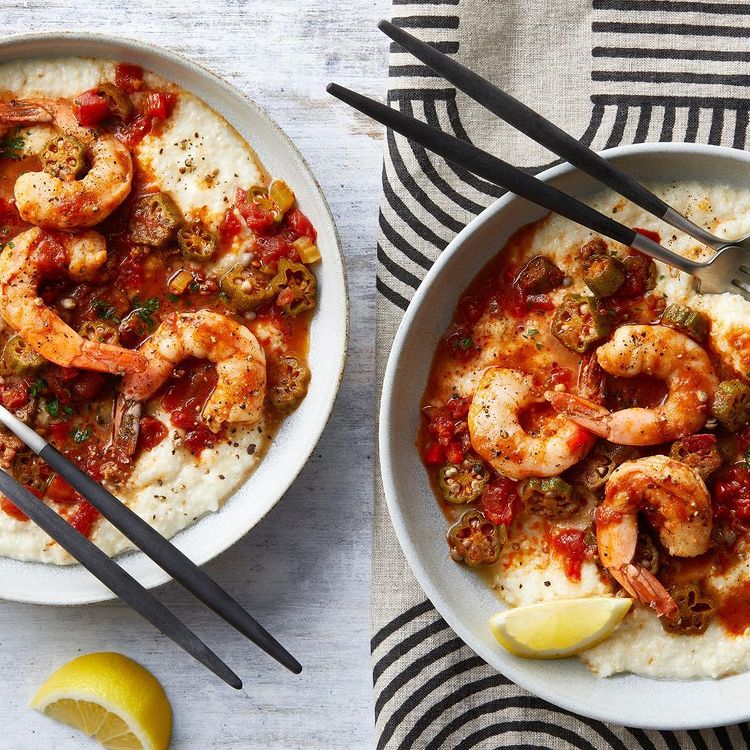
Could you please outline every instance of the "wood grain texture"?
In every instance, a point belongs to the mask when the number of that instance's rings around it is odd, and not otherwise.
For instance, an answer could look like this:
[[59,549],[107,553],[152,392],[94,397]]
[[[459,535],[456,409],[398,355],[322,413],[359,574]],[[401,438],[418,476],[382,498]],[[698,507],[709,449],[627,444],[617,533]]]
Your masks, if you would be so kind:
[[346,376],[332,419],[311,462],[275,510],[242,541],[206,568],[288,646],[306,668],[299,678],[285,672],[174,585],[160,589],[159,597],[198,632],[243,678],[246,687],[238,694],[220,683],[119,603],[66,609],[0,603],[0,725],[2,750],[80,750],[89,743],[26,708],[34,691],[54,668],[80,653],[113,649],[133,657],[152,670],[163,683],[175,708],[174,750],[357,749],[371,746],[372,721],[369,652],[369,604],[373,453],[375,252],[381,160],[380,130],[328,98],[323,87],[332,78],[376,97],[385,92],[387,45],[374,24],[389,11],[389,0],[248,0],[85,2],[50,0],[0,1],[0,16],[4,34],[67,29],[109,32],[172,47],[214,70],[254,98],[292,137],[310,163],[331,204],[345,248],[351,300],[351,342]]

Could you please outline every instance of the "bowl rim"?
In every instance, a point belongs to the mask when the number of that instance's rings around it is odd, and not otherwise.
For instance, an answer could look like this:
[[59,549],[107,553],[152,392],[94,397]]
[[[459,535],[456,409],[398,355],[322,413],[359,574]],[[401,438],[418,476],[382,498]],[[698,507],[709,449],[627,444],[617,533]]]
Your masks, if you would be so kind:
[[[335,371],[325,400],[316,402],[318,417],[306,440],[307,450],[295,455],[287,476],[278,481],[274,499],[265,505],[250,526],[239,526],[239,533],[227,535],[221,542],[203,546],[198,555],[192,550],[191,559],[198,565],[206,564],[240,541],[269,514],[284,496],[313,455],[328,424],[344,377],[349,348],[350,327],[349,290],[343,245],[330,205],[318,180],[307,161],[291,138],[273,118],[245,92],[209,68],[171,47],[99,31],[62,30],[3,35],[0,39],[0,53],[8,56],[3,62],[36,58],[75,57],[117,60],[119,51],[134,54],[152,62],[143,63],[144,67],[161,75],[159,68],[171,65],[204,80],[208,89],[219,90],[237,101],[267,127],[282,145],[277,151],[283,151],[309,182],[311,199],[319,208],[332,238],[331,247],[326,260],[338,282],[341,291],[337,312],[341,317],[340,357],[334,363]],[[59,606],[78,606],[117,599],[116,595],[102,587],[95,591],[70,597],[63,592],[44,598],[35,597],[24,591],[0,593],[0,599],[25,603]],[[173,580],[171,576],[152,563],[147,573],[135,576],[149,589],[156,588]],[[177,532],[169,541],[178,542],[182,534],[223,510],[252,478],[255,470],[218,508]],[[64,566],[41,562],[1,558],[23,567],[82,569],[78,563]],[[127,550],[114,557],[119,563],[149,559],[140,550]],[[76,49],[76,44],[85,47],[106,45],[114,47],[110,55],[95,55]],[[55,49],[30,54],[24,50],[24,44],[55,43]],[[239,128],[224,112],[218,112],[234,129]],[[262,147],[262,143],[255,143],[241,136],[255,150]],[[204,101],[214,111],[216,106]],[[266,454],[256,468],[268,458]]]
[[[381,392],[378,433],[378,460],[388,512],[402,551],[416,579],[437,611],[462,640],[487,663],[519,686],[554,705],[579,715],[601,721],[623,724],[615,708],[609,711],[582,704],[576,700],[568,700],[564,694],[549,688],[542,681],[526,672],[523,666],[524,660],[488,648],[463,621],[448,602],[420,559],[417,547],[410,539],[407,520],[402,513],[392,460],[394,435],[390,429],[390,416],[396,405],[394,386],[408,333],[429,288],[464,242],[514,202],[525,200],[508,191],[481,212],[460,231],[441,253],[415,292],[403,316],[395,335],[385,370]],[[721,156],[750,165],[750,153],[723,146],[670,142],[652,142],[623,145],[598,152],[607,160],[634,155],[681,153],[692,155]],[[750,718],[750,705],[744,712],[730,709],[716,717],[704,719],[688,717],[676,722],[634,724],[629,721],[628,726],[659,730],[683,730],[708,728],[740,722]],[[542,172],[537,177],[546,182],[580,170],[565,161]],[[640,679],[656,682],[683,683],[697,683],[704,678],[659,680],[639,675]],[[482,267],[478,262],[476,272]],[[502,669],[497,663],[502,659]],[[607,679],[618,679],[616,675]]]

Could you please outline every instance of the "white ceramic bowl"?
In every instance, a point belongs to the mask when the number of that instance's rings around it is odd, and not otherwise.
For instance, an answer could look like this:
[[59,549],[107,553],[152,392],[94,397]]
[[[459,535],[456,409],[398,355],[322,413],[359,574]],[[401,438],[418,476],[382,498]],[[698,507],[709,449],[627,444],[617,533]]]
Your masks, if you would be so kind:
[[[256,471],[217,513],[210,514],[174,537],[173,542],[196,563],[204,564],[233,544],[261,520],[284,494],[310,456],[328,420],[339,387],[346,355],[348,327],[348,303],[341,247],[330,209],[311,171],[287,135],[249,98],[210,72],[169,50],[106,35],[82,33],[49,33],[0,39],[0,63],[21,58],[63,56],[87,56],[136,63],[157,73],[199,96],[219,113],[251,144],[270,173],[284,178],[293,187],[300,206],[318,230],[318,243],[324,260],[316,268],[320,297],[311,328],[309,360],[312,376],[308,397],[284,423]],[[114,598],[111,592],[78,565],[60,567],[0,558],[0,598],[44,604],[81,604]],[[118,557],[118,563],[148,588],[169,581],[169,576],[141,553],[129,553]]]
[[[496,597],[474,572],[451,561],[443,540],[445,521],[433,495],[414,443],[420,418],[418,406],[423,392],[436,344],[449,323],[459,297],[477,272],[499,251],[516,228],[544,216],[545,211],[513,195],[506,195],[473,220],[446,248],[417,291],[397,333],[385,375],[381,405],[379,443],[381,468],[390,515],[400,542],[411,567],[432,603],[457,634],[480,656],[514,682],[554,704],[585,716],[635,727],[662,729],[685,729],[729,724],[750,719],[750,672],[717,680],[654,680],[627,674],[604,679],[594,677],[577,658],[558,661],[534,661],[515,658],[495,642],[486,623],[489,616],[502,607]],[[696,180],[746,189],[750,183],[750,154],[741,151],[688,144],[648,144],[615,148],[601,154],[641,181]],[[566,164],[541,173],[540,178],[577,197],[603,189],[599,183]]]

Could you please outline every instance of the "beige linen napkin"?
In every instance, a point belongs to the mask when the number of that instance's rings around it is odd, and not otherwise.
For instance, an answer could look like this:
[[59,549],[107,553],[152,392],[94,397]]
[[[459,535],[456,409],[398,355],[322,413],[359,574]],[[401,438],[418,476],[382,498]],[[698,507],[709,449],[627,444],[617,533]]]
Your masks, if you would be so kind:
[[[429,2],[393,0],[393,20],[508,90],[595,149],[646,141],[694,141],[746,148],[750,99],[750,4],[738,2],[686,2],[675,0],[433,0]],[[489,748],[746,748],[750,743],[748,725],[693,732],[668,733],[634,730],[584,719],[555,708],[521,690],[483,662],[455,636],[428,601],[405,562],[390,524],[378,473],[374,529],[373,594],[373,658],[377,748],[391,750]],[[455,234],[503,191],[434,157],[389,131],[385,154],[378,251],[378,375],[380,383],[395,332],[403,313],[426,271]],[[504,124],[398,49],[391,47],[389,100],[392,105],[462,137],[534,173],[556,162],[553,156]]]

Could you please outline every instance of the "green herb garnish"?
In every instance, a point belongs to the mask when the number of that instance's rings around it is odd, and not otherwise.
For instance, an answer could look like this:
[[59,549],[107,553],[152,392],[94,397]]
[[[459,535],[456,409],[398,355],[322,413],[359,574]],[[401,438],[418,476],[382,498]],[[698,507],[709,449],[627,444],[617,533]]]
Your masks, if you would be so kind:
[[17,160],[22,158],[25,145],[24,138],[18,133],[6,136],[0,143],[0,158],[7,158]]
[[109,320],[116,324],[120,323],[119,319],[116,315],[116,310],[114,306],[98,298],[95,298],[91,301],[98,318],[102,320]]
[[79,444],[84,442],[91,437],[93,433],[93,429],[89,426],[85,428],[77,428],[70,433],[75,443]]
[[59,414],[59,400],[56,398],[50,399],[45,402],[45,408],[49,415],[56,418]]
[[36,397],[48,387],[47,381],[42,378],[38,378],[30,387],[29,393],[32,398]]
[[161,301],[157,298],[150,298],[142,302],[136,297],[133,301],[135,311],[138,317],[149,326],[153,326],[156,322],[152,314],[161,307]]

